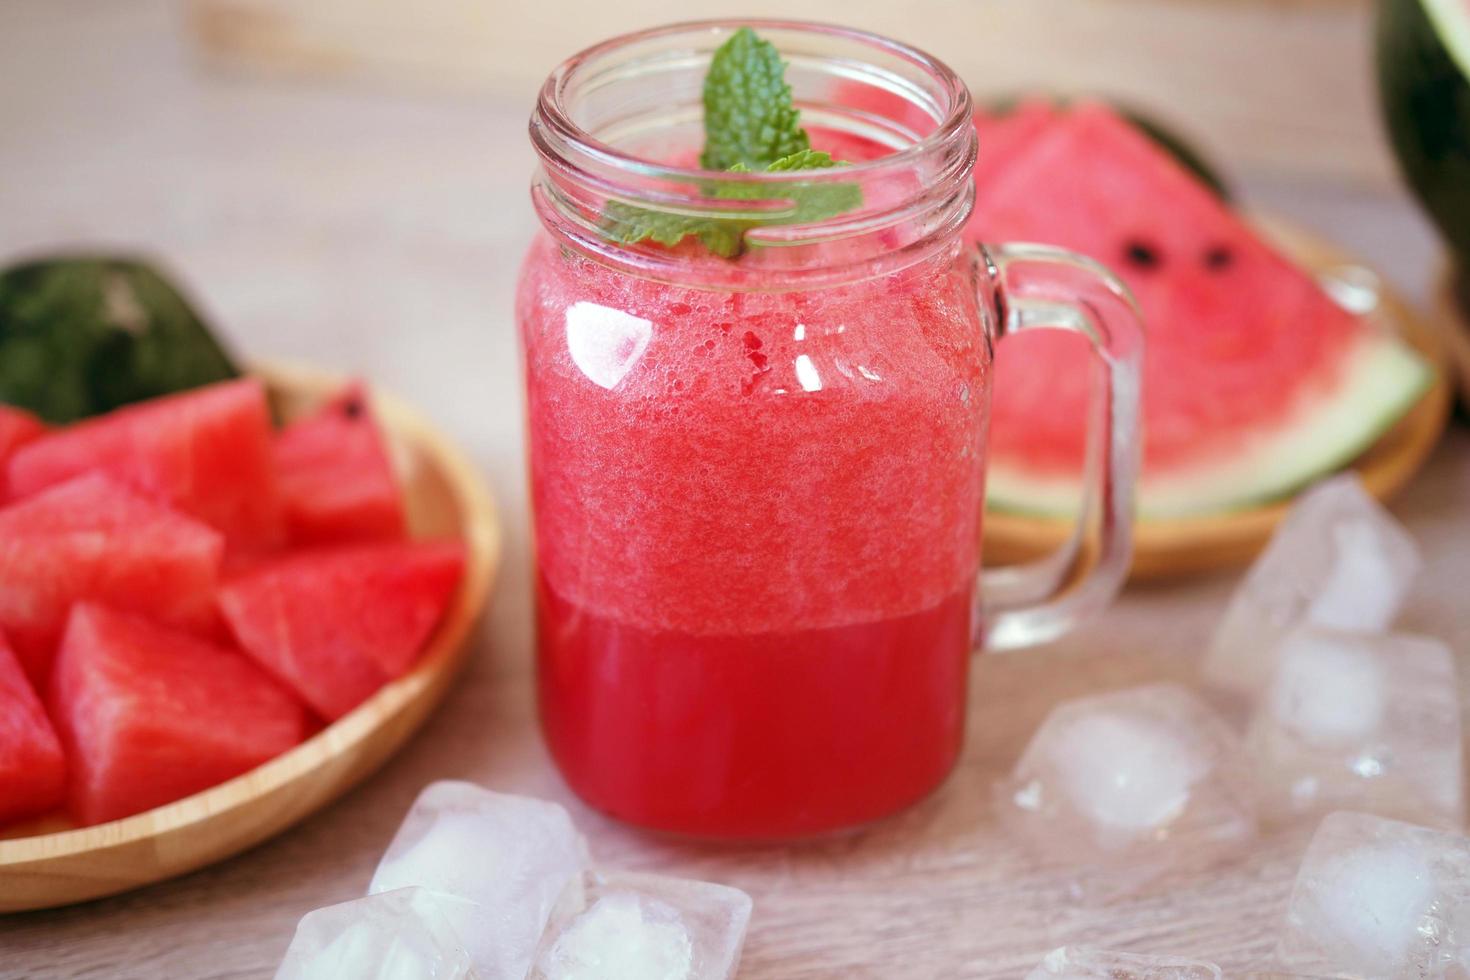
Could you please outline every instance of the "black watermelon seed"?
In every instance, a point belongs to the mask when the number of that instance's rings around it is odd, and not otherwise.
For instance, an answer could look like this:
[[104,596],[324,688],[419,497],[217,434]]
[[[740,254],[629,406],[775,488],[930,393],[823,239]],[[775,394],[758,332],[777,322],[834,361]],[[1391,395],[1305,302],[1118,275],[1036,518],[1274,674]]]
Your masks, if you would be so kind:
[[1207,251],[1204,258],[1205,265],[1208,269],[1218,271],[1229,267],[1233,261],[1233,254],[1227,246],[1217,245]]
[[1127,244],[1125,254],[1128,261],[1134,265],[1143,268],[1154,268],[1160,264],[1161,258],[1157,250],[1142,241],[1132,240]]

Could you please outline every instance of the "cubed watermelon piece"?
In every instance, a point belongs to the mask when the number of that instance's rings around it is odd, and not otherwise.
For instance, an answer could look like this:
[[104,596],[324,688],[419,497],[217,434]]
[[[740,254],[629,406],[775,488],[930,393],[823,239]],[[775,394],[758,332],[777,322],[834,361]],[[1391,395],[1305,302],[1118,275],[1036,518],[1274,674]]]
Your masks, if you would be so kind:
[[291,542],[314,545],[376,540],[401,540],[406,534],[406,524],[401,493],[365,388],[355,384],[315,414],[288,425],[275,441],[275,461],[281,498]]
[[232,550],[268,550],[282,544],[283,529],[273,463],[271,422],[263,386],[256,380],[242,378],[128,406],[56,431],[21,447],[8,462],[9,493],[18,499],[87,471],[102,471],[205,522],[224,533]]
[[452,597],[463,572],[464,548],[457,540],[349,546],[300,552],[257,567],[227,582],[220,590],[219,606],[241,646],[271,672],[292,688],[324,718],[335,719],[350,711],[387,681],[404,673],[413,665]]
[[222,535],[198,521],[175,512],[100,474],[87,474],[0,509],[0,629],[5,629],[29,677],[42,687],[70,606],[78,600],[97,600],[184,628],[206,630],[219,622],[212,606],[224,544]]
[[308,714],[298,701],[241,653],[131,615],[86,602],[73,607],[57,659],[50,695],[52,714],[71,763],[69,802],[75,820],[88,825],[129,816],[191,795],[248,771],[299,743],[308,731]]
[[65,803],[67,780],[66,761],[60,743],[40,701],[4,637],[0,633],[0,822],[38,815],[60,808]]
[[0,504],[8,498],[7,480],[5,475],[6,461],[18,448],[40,436],[44,432],[46,427],[37,417],[21,409],[6,405],[0,405]]
[[7,405],[0,405],[0,463],[5,462],[16,449],[40,436],[47,429],[41,420],[25,410]]

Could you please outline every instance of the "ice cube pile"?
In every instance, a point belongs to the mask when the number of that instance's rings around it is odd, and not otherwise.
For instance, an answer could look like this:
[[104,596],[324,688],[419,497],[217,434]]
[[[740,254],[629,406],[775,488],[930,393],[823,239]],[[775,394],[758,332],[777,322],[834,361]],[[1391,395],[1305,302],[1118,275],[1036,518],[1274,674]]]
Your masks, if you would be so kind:
[[1388,628],[1397,614],[1422,563],[1417,548],[1407,531],[1365,490],[1356,475],[1346,474],[1327,479],[1301,496],[1235,594],[1206,654],[1202,676],[1212,690],[1238,698],[1253,698],[1271,681],[1281,640],[1294,629],[1307,625],[1354,632],[1377,632]]
[[1436,639],[1388,631],[1422,562],[1408,533],[1349,475],[1332,478],[1303,495],[1238,590],[1201,665],[1202,685],[1224,716],[1179,685],[1154,685],[1081,698],[1057,705],[1033,737],[1009,778],[999,783],[995,801],[1004,820],[1045,857],[1078,869],[1077,890],[1087,898],[1117,897],[1176,870],[1195,870],[1245,849],[1257,827],[1307,821],[1337,810],[1362,811],[1445,829],[1462,830],[1465,820],[1461,709],[1455,655]]
[[1351,474],[1330,478],[1302,496],[1234,596],[1204,660],[1201,673],[1204,686],[1247,717],[1245,749],[1263,824],[1277,825],[1347,808],[1449,829],[1463,828],[1462,724],[1456,664],[1451,649],[1437,639],[1387,632],[1405,599],[1422,562],[1412,538]]
[[301,920],[276,980],[421,980],[689,980],[728,980],[736,969],[752,904],[746,893],[724,886],[653,875],[629,875],[591,870],[586,845],[565,809],[554,803],[493,792],[465,782],[432,783],[420,794],[377,866],[366,897],[310,912]]

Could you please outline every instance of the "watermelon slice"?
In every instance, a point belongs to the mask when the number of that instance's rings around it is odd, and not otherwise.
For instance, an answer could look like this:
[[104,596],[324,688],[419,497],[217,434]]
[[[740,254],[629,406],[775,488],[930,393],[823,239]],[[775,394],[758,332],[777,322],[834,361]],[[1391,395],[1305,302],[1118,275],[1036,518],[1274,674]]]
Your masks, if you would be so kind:
[[364,386],[356,384],[312,416],[290,424],[275,440],[275,461],[280,493],[291,540],[299,544],[321,544],[404,538],[406,528],[402,497]]
[[230,580],[219,592],[219,606],[243,649],[294,690],[324,718],[333,720],[350,711],[388,680],[401,675],[413,665],[455,591],[463,569],[464,551],[462,543],[448,541],[348,546],[301,552],[267,563]]
[[[1433,379],[1429,367],[1397,338],[1336,305],[1310,276],[1263,242],[1256,233],[1155,144],[1104,106],[1084,105],[1063,113],[1011,155],[1010,164],[979,186],[969,235],[986,241],[1041,241],[1079,251],[1113,268],[1132,287],[1149,328],[1144,379],[1145,460],[1138,493],[1144,517],[1169,518],[1238,508],[1285,495],[1356,456],[1412,405]],[[1056,515],[1075,508],[1088,404],[1088,353],[1080,337],[1046,332],[1014,337],[998,347],[992,423],[989,502],[1003,509]]]
[[258,381],[248,379],[221,383],[129,406],[49,434],[22,447],[9,461],[9,492],[19,498],[88,471],[99,470],[157,497],[223,532],[231,548],[254,552],[279,546],[283,536],[271,451],[271,425],[264,390]]
[[60,808],[65,801],[67,780],[66,761],[56,734],[40,702],[14,654],[0,633],[0,822],[38,815]]
[[28,675],[39,684],[44,680],[71,603],[85,599],[102,601],[182,627],[205,630],[218,622],[211,604],[224,544],[218,532],[162,506],[100,474],[88,474],[0,510],[0,629],[6,630]]
[[82,602],[73,609],[59,653],[51,691],[52,712],[72,764],[70,807],[79,823],[94,824],[129,816],[192,794],[250,770],[302,741],[309,722],[303,707],[248,659],[235,651],[102,606]]

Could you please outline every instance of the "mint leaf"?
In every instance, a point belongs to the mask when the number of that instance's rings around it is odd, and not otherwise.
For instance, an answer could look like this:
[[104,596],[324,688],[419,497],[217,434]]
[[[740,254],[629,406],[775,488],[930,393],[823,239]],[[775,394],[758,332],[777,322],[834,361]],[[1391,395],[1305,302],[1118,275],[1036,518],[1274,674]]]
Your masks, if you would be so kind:
[[[784,185],[779,192],[770,187],[729,184],[716,188],[714,196],[725,199],[766,199],[777,193],[792,201],[792,211],[770,216],[763,224],[808,224],[818,222],[861,206],[862,200],[861,186],[853,183],[822,183]],[[772,173],[831,168],[846,165],[823,151],[805,149],[772,162],[764,170]],[[744,172],[744,165],[736,165],[729,172]]]
[[[704,84],[706,146],[700,160],[702,168],[733,173],[803,171],[844,165],[825,152],[810,149],[807,133],[800,127],[790,88],[784,81],[785,65],[774,48],[747,27],[737,30],[715,53]],[[714,254],[729,258],[743,251],[745,231],[761,225],[811,224],[862,206],[862,192],[857,183],[786,184],[780,193],[792,202],[789,210],[755,219],[711,218],[647,209],[616,201],[607,204],[599,228],[612,241],[625,245],[650,240],[670,247],[694,235]],[[706,190],[706,196],[729,200],[765,200],[773,193],[769,187],[719,183]]]
[[619,244],[634,244],[647,240],[670,246],[676,245],[688,236],[696,236],[713,253],[726,258],[734,257],[742,251],[744,231],[751,223],[729,219],[704,218],[642,208],[616,201],[608,203],[599,226],[606,237]]
[[826,168],[845,165],[845,161],[834,161],[828,152],[806,148],[792,153],[775,160],[766,166],[766,172],[784,172]]
[[[758,221],[699,217],[641,208],[620,202],[610,202],[604,213],[601,226],[604,233],[615,242],[628,245],[647,240],[670,246],[694,235],[713,253],[728,258],[738,255],[744,248],[743,236],[747,229],[763,225],[806,224],[818,222],[861,206],[862,200],[861,186],[851,183],[835,184],[788,184],[781,188],[782,195],[793,203],[790,210]],[[765,172],[788,172],[844,166],[825,152],[805,149],[774,161],[765,168]],[[768,186],[723,183],[711,188],[712,197],[728,200],[762,200],[770,198],[774,189]],[[751,169],[742,162],[728,168],[727,173],[750,173]]]
[[703,93],[706,141],[700,165],[707,170],[726,170],[738,164],[754,169],[764,169],[767,165],[809,148],[809,138],[799,124],[790,86],[785,83],[785,64],[772,44],[759,38],[749,27],[741,27],[715,52],[705,79]]

